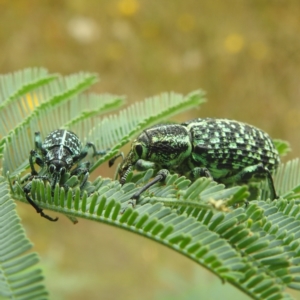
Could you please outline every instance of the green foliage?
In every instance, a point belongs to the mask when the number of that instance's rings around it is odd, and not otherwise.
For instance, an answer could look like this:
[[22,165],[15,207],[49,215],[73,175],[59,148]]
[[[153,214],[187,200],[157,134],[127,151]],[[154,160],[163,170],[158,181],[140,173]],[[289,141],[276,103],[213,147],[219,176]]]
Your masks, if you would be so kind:
[[[169,175],[166,182],[155,184],[141,196],[141,200],[133,209],[129,201],[132,195],[153,176],[153,171],[128,175],[128,182],[122,187],[118,181],[99,177],[92,182],[88,182],[81,192],[78,186],[78,178],[66,174],[64,180],[70,188],[66,191],[57,185],[52,196],[50,184],[37,179],[32,182],[31,196],[41,207],[67,216],[74,222],[81,218],[107,224],[130,231],[162,244],[188,257],[213,273],[224,282],[228,282],[254,299],[292,299],[285,291],[286,287],[300,290],[300,269],[299,265],[300,247],[298,228],[300,221],[299,191],[300,184],[299,159],[282,165],[275,176],[275,186],[281,196],[279,200],[270,202],[264,184],[257,187],[259,194],[248,206],[243,205],[249,194],[247,186],[236,186],[228,188],[206,178],[201,178],[193,183],[177,174]],[[30,69],[1,77],[0,104],[0,113],[6,125],[1,127],[0,162],[3,176],[0,181],[0,222],[11,226],[0,226],[0,236],[7,241],[0,246],[0,296],[13,299],[26,297],[29,290],[32,294],[27,298],[34,299],[48,298],[41,284],[40,271],[32,270],[32,264],[36,262],[36,254],[24,254],[29,245],[13,209],[11,198],[27,203],[22,190],[21,178],[28,168],[28,153],[33,147],[34,131],[41,131],[43,137],[58,127],[67,128],[77,133],[83,142],[93,141],[98,149],[110,149],[106,155],[97,159],[89,158],[93,163],[92,171],[118,153],[121,147],[142,130],[175,114],[200,105],[205,101],[203,91],[196,91],[184,96],[173,93],[166,93],[132,105],[116,114],[99,119],[99,115],[118,108],[124,102],[123,97],[111,95],[80,94],[98,79],[94,74],[82,73],[65,77],[49,74],[43,69]],[[289,147],[283,141],[275,144],[283,156]]]
[[282,156],[284,156],[291,151],[290,144],[286,141],[285,141],[278,139],[273,139],[273,143],[274,142],[276,149],[277,147],[278,153]]
[[26,253],[32,246],[27,238],[26,238],[24,230],[16,213],[15,208],[15,204],[12,198],[7,180],[0,176],[0,238],[1,242],[0,247],[0,269],[1,273],[0,286],[0,295],[5,299],[46,299],[48,294],[45,288],[41,283],[43,279],[42,272],[34,266],[38,261],[39,259],[36,253]]

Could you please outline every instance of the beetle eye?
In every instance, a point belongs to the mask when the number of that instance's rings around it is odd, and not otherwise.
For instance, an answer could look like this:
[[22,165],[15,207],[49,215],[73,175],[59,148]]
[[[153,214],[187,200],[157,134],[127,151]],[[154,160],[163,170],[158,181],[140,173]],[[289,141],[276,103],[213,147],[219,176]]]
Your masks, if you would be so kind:
[[143,149],[142,145],[138,144],[136,145],[135,146],[135,150],[138,156],[141,157],[143,153]]
[[54,173],[55,169],[56,169],[54,165],[52,163],[49,167],[49,171],[50,173]]
[[64,168],[63,166],[60,170],[60,174],[63,175],[65,174],[66,170],[65,166]]
[[72,157],[68,157],[67,159],[66,157],[66,161],[67,165],[72,166],[73,164],[73,158]]

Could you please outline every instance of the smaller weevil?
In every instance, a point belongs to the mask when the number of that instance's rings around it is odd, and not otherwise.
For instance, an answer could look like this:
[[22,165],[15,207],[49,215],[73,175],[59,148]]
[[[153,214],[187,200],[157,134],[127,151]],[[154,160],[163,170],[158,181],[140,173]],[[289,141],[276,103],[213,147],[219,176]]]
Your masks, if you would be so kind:
[[[71,176],[76,175],[74,176],[82,177],[80,185],[80,189],[84,186],[88,179],[89,174],[90,162],[81,162],[82,159],[85,158],[88,153],[89,148],[93,148],[93,156],[100,155],[104,155],[106,151],[96,151],[94,144],[89,142],[83,148],[81,142],[76,134],[70,131],[63,129],[53,130],[45,139],[43,143],[39,132],[36,132],[34,141],[35,143],[35,150],[30,150],[29,162],[31,170],[31,175],[30,180],[23,188],[24,193],[27,200],[41,216],[51,221],[57,221],[59,218],[53,218],[45,214],[41,208],[37,205],[29,195],[31,189],[32,181],[34,178],[46,180],[50,183],[52,191],[54,189],[56,184],[60,184],[61,178],[66,172],[70,172]],[[35,163],[42,168],[46,168],[46,173],[39,175],[34,166]],[[75,168],[71,169],[76,163],[77,165]]]
[[131,197],[137,200],[144,191],[157,182],[165,180],[169,172],[184,175],[193,181],[202,176],[209,177],[220,183],[227,185],[246,183],[253,181],[267,180],[272,200],[278,198],[271,175],[278,167],[280,160],[277,150],[268,134],[253,126],[233,120],[208,118],[199,118],[180,124],[173,124],[157,125],[143,131],[133,142],[130,151],[121,164],[119,169],[120,183],[124,184],[129,173],[133,170],[144,171],[151,168],[158,172],[156,177]]

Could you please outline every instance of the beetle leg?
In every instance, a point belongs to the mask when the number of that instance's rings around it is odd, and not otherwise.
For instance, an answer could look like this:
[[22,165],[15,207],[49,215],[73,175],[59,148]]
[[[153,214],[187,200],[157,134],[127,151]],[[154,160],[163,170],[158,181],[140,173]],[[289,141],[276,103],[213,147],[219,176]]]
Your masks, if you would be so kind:
[[40,134],[40,132],[35,132],[35,136],[34,141],[35,145],[35,149],[41,149],[42,147],[42,140]]
[[269,170],[261,163],[259,163],[259,164],[251,166],[245,167],[243,170],[236,174],[232,176],[226,178],[222,178],[222,183],[228,184],[232,183],[247,182],[251,181],[251,179],[259,179],[266,178],[267,180],[270,191],[270,196],[271,200],[278,199],[279,197],[276,193],[272,176]]
[[149,169],[159,169],[157,165],[153,162],[144,160],[142,159],[138,159],[134,166],[130,165],[129,165],[127,169],[123,171],[120,175],[120,182],[122,185],[125,184],[128,174],[134,169],[138,171],[146,171]]
[[31,170],[31,174],[33,175],[37,175],[38,174],[34,166],[34,162],[38,164],[41,168],[42,167],[44,166],[44,162],[42,158],[37,152],[36,150],[31,150],[30,152],[29,161]]
[[135,164],[135,169],[138,171],[145,171],[152,168],[153,169],[158,169],[157,166],[154,162],[148,161],[141,159],[139,159]]
[[80,164],[75,168],[75,169],[71,171],[71,176],[73,176],[74,175],[80,177],[78,176],[84,175],[80,185],[80,189],[82,189],[86,182],[87,182],[89,175],[90,162],[84,162]]
[[101,155],[102,156],[106,154],[108,150],[111,150],[109,149],[105,150],[101,150],[97,151],[95,145],[93,144],[94,143],[88,142],[85,147],[88,149],[88,148],[92,148],[93,150],[93,156]]
[[154,178],[154,179],[149,182],[145,185],[131,197],[132,200],[136,200],[135,201],[134,205],[131,203],[133,207],[135,205],[135,204],[138,200],[141,194],[144,192],[156,183],[159,182],[161,182],[165,180],[169,173],[170,172],[166,169],[161,169]]
[[213,178],[208,169],[204,167],[196,167],[189,172],[185,174],[185,176],[193,181],[194,181],[198,178],[202,177]]
[[115,162],[116,159],[120,157],[122,157],[122,162],[124,160],[124,156],[123,152],[120,152],[120,153],[116,155],[112,158],[109,160],[109,167],[112,167]]
[[28,202],[36,211],[38,213],[43,217],[49,220],[49,221],[53,221],[53,222],[58,220],[58,217],[54,218],[51,217],[44,213],[42,209],[37,205],[29,195],[31,188],[32,182],[30,181],[31,182],[27,183],[23,189],[26,199]]
[[89,148],[92,148],[93,150],[93,156],[101,155],[105,155],[109,149],[105,150],[101,150],[97,151],[95,145],[93,144],[94,143],[88,142],[82,150],[80,154],[74,157],[73,158],[74,163],[75,163],[83,159],[88,153]]

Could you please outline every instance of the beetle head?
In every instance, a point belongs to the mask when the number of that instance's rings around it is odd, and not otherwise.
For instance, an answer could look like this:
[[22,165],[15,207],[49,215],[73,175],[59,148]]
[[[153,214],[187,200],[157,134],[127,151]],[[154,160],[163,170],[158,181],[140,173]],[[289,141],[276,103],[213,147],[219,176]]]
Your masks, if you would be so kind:
[[128,154],[123,161],[120,166],[118,172],[120,180],[121,183],[124,184],[127,176],[130,171],[133,170],[136,163],[139,159],[146,159],[147,157],[150,141],[148,136],[147,135],[146,131],[145,131],[133,141],[130,152]]

